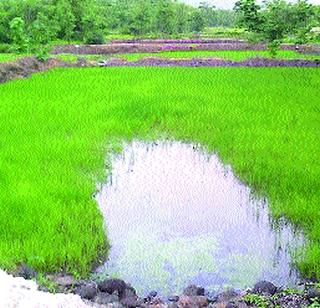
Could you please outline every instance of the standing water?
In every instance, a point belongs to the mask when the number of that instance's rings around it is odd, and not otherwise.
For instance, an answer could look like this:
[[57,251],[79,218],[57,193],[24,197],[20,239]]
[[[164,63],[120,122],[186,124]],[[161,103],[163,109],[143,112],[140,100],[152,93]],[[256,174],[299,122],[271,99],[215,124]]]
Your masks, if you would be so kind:
[[97,271],[105,272],[112,277],[119,277],[130,283],[143,295],[154,289],[162,295],[170,295],[181,292],[183,288],[192,283],[199,285],[210,291],[218,291],[226,287],[245,288],[260,280],[267,280],[279,285],[289,285],[295,283],[299,275],[291,266],[290,252],[301,245],[302,235],[296,235],[288,224],[281,224],[275,229],[271,222],[267,201],[255,198],[248,187],[239,181],[232,172],[231,168],[223,166],[216,155],[208,155],[191,145],[177,142],[163,142],[148,144],[140,142],[134,142],[125,148],[123,154],[116,157],[113,163],[113,169],[107,183],[102,186],[96,197],[104,216],[108,236],[111,246],[108,261]]

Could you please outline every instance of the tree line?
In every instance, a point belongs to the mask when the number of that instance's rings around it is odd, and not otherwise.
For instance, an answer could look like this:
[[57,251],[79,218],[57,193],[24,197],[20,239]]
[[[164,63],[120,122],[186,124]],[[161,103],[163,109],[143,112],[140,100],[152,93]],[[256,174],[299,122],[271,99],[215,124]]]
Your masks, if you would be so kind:
[[72,40],[78,40],[88,43],[103,43],[105,34],[114,31],[118,33],[139,36],[151,34],[160,35],[171,35],[192,32],[201,32],[204,27],[223,26],[232,26],[234,22],[234,12],[225,10],[218,10],[204,2],[197,8],[172,0],[51,0],[0,0],[0,43],[14,43],[20,35],[22,40],[47,41],[51,39]]
[[235,5],[235,11],[238,17],[238,24],[248,30],[253,35],[253,39],[260,41],[267,41],[271,50],[276,50],[281,42],[286,39],[291,38],[292,42],[298,44],[308,43],[314,40],[320,40],[320,6],[310,4],[307,0],[297,0],[296,2],[290,3],[283,0],[274,0],[264,1],[262,5],[257,4],[256,0],[238,0]]
[[294,3],[288,3],[283,0],[266,0],[261,6],[254,0],[240,0],[236,2],[234,10],[222,10],[203,2],[197,7],[187,5],[177,0],[38,0],[0,0],[0,43],[10,44],[13,51],[22,52],[32,49],[40,50],[53,40],[76,41],[93,44],[104,43],[106,34],[111,33],[129,34],[136,36],[148,36],[153,35],[158,37],[189,33],[201,33],[205,27],[223,26],[228,27],[239,26],[245,28],[255,39],[266,40],[272,44],[276,45],[286,36],[293,36],[297,42],[301,43],[310,40],[311,30],[320,26],[320,6],[312,5],[306,0],[298,0]]

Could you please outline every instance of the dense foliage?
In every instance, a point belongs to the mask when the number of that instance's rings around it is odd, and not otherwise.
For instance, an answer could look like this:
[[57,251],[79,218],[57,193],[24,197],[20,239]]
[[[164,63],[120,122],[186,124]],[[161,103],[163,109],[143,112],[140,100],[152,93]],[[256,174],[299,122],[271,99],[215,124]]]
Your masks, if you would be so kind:
[[71,0],[0,0],[0,43],[11,44],[11,49],[16,52],[36,51],[45,54],[47,45],[52,41],[79,41],[93,44],[97,44],[105,42],[106,35],[112,33],[137,36],[153,36],[160,37],[175,36],[180,34],[203,33],[203,30],[218,26],[231,27],[237,24],[245,29],[250,33],[256,34],[255,38],[259,40],[263,39],[275,45],[286,37],[292,38],[297,44],[319,39],[320,13],[319,6],[311,5],[305,0],[299,0],[293,3],[288,3],[284,0],[265,0],[262,5],[258,5],[255,0],[240,0],[236,3],[234,11],[218,9],[202,1],[197,8],[176,0],[85,0],[81,1]]
[[256,0],[240,0],[236,2],[235,9],[238,15],[238,23],[250,31],[256,33],[259,39],[263,39],[269,42],[271,46],[276,46],[286,38],[291,38],[294,43],[300,44],[320,39],[320,33],[316,30],[320,23],[320,6],[311,5],[307,0],[298,0],[292,3],[284,0],[268,0],[263,2],[263,5],[258,5]]
[[[24,44],[27,36],[37,41],[58,39],[65,40],[79,40],[89,43],[103,43],[105,34],[109,32],[115,32],[124,34],[143,35],[149,34],[166,35],[193,32],[201,32],[205,26],[231,26],[234,21],[234,13],[230,11],[218,10],[206,4],[202,4],[197,8],[172,0],[85,0],[81,1],[71,0],[0,0],[0,42],[17,44],[17,40]],[[41,31],[42,37],[38,37]],[[15,29],[18,27],[19,32]],[[7,31],[10,27],[11,31]]]

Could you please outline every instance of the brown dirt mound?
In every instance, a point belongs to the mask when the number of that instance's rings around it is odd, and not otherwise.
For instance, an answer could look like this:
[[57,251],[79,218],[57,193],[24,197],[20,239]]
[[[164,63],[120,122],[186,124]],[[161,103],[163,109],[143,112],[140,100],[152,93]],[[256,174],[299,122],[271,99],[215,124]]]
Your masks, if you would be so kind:
[[48,70],[55,67],[62,66],[68,66],[68,64],[56,59],[50,59],[46,62],[42,62],[38,60],[34,57],[29,57],[25,58],[22,58],[14,62],[4,63],[0,63],[0,84],[11,80],[23,78],[27,77],[34,73]]

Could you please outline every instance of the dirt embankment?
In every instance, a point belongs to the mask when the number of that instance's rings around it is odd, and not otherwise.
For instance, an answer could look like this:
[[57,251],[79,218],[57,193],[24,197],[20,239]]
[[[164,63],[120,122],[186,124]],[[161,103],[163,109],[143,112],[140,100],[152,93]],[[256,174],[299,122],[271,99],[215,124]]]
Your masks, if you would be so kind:
[[0,83],[3,83],[12,80],[16,79],[25,78],[29,76],[34,73],[39,72],[46,71],[55,67],[69,66],[69,64],[56,59],[49,59],[48,61],[44,62],[38,60],[34,57],[28,57],[26,58],[22,58],[14,62],[4,63],[0,63]]
[[50,294],[48,289],[44,286],[38,287],[36,283],[29,279],[36,279],[38,273],[24,265],[17,273],[18,277],[11,276],[0,270],[0,287],[4,294],[0,299],[0,304],[5,303],[5,307],[59,307],[63,308],[76,307],[82,307],[117,308],[135,307],[148,308],[195,308],[200,307],[223,308],[232,307],[236,308],[265,307],[273,307],[294,308],[305,307],[318,302],[320,294],[319,284],[314,280],[303,281],[295,288],[289,289],[278,287],[267,281],[261,281],[255,284],[252,289],[242,290],[228,289],[222,292],[209,292],[200,286],[192,285],[187,286],[181,293],[163,297],[154,290],[145,296],[140,296],[131,285],[120,279],[82,280],[75,280],[72,276],[59,274],[47,276],[57,294]]
[[154,57],[145,58],[135,61],[130,61],[118,58],[113,58],[101,62],[97,61],[88,60],[79,56],[78,62],[74,63],[68,62],[52,58],[45,62],[42,62],[33,57],[24,58],[20,59],[15,62],[5,63],[0,64],[0,84],[13,80],[28,77],[34,73],[46,71],[56,67],[125,67],[123,66],[132,67],[320,67],[320,61],[304,60],[282,60],[262,58],[254,58],[239,62],[221,59],[219,58],[204,58],[178,59]]
[[320,61],[304,60],[288,60],[274,59],[260,58],[258,57],[249,59],[242,61],[234,61],[226,60],[218,58],[203,58],[181,59],[168,58],[152,57],[148,57],[135,61],[128,61],[124,59],[113,58],[100,64],[100,66],[107,67],[127,66],[136,67],[142,66],[147,67],[320,67]]
[[[266,44],[251,44],[244,41],[230,40],[209,40],[205,41],[195,40],[143,40],[140,41],[136,40],[128,41],[115,41],[109,44],[99,45],[65,45],[57,46],[52,50],[53,54],[68,53],[81,55],[82,54],[103,54],[107,55],[125,53],[154,53],[164,51],[183,51],[188,50],[211,51],[220,51],[224,50],[229,51],[240,51],[251,50],[258,51],[267,50]],[[302,45],[298,46],[285,44],[281,46],[281,50],[294,50],[303,53],[320,53],[320,47],[316,45]]]

